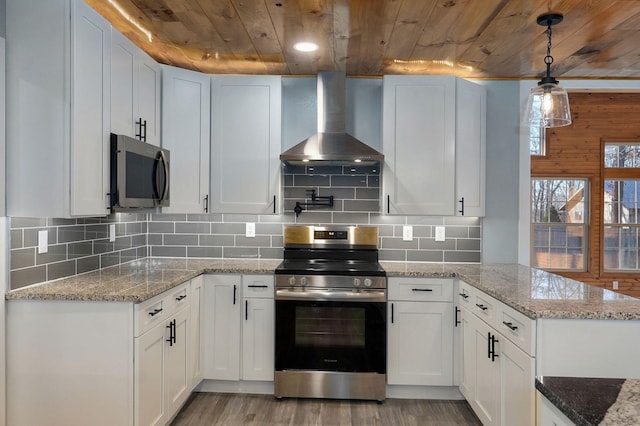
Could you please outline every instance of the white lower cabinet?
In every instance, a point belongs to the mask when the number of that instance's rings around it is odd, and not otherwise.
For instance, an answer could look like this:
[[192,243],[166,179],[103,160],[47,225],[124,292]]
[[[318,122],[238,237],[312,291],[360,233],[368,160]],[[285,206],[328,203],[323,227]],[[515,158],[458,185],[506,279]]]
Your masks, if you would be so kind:
[[452,297],[453,279],[403,278],[391,277],[388,284],[388,323],[387,352],[388,356],[387,381],[388,385],[410,385],[451,386],[453,382],[453,325],[454,319]]
[[576,424],[573,422],[544,396],[540,392],[536,392],[536,396],[538,409],[537,414],[537,426],[573,426]]
[[273,275],[206,275],[205,280],[204,353],[204,379],[235,381],[243,380],[258,381],[272,381],[274,373],[274,322],[275,311]]
[[484,425],[535,425],[534,355],[535,349],[532,345],[532,338],[535,334],[535,321],[528,319],[489,296],[461,282],[459,305],[461,309],[460,315],[461,345],[459,384],[460,391],[465,397],[478,417]]
[[164,425],[169,423],[197,384],[194,363],[200,343],[192,336],[194,312],[201,312],[191,299],[193,287],[197,288],[198,278],[194,278],[193,282],[186,282],[139,304],[128,302],[105,302],[14,300],[7,303],[7,391],[7,425]]

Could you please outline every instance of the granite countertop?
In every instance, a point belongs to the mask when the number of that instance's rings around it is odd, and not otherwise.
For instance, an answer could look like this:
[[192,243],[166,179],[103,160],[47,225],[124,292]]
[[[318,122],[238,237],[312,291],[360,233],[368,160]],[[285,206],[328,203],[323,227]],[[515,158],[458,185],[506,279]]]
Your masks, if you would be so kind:
[[[533,319],[545,318],[640,320],[640,300],[539,270],[516,264],[460,264],[444,263],[388,262],[382,261],[382,265],[389,276],[434,277],[459,277],[466,282]],[[260,273],[271,274],[281,261],[276,259],[263,260],[255,259],[210,259],[147,258],[85,274],[10,291],[6,295],[6,299],[102,301],[141,302],[202,273]]]
[[596,378],[550,377],[536,378],[536,388],[554,405],[578,426],[605,425],[635,425],[640,424],[640,380]]

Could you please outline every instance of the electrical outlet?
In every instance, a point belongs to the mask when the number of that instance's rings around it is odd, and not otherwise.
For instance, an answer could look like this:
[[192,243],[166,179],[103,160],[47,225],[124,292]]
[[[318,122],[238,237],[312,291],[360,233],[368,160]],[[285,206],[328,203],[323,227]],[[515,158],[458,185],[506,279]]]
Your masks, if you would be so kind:
[[617,290],[619,289],[619,285],[618,281],[614,281],[613,280],[612,285],[613,290]]
[[48,251],[48,231],[44,230],[40,230],[42,231],[38,231],[38,253],[40,254],[49,252]]
[[255,223],[246,223],[245,236],[250,238],[254,238],[255,236]]
[[409,225],[405,225],[404,227],[403,225],[403,241],[412,241],[413,239],[413,227]]
[[115,242],[116,238],[116,225],[114,224],[110,224],[109,227],[109,241],[111,242]]
[[436,226],[435,229],[435,241],[441,241],[439,242],[445,241],[445,227],[443,226]]

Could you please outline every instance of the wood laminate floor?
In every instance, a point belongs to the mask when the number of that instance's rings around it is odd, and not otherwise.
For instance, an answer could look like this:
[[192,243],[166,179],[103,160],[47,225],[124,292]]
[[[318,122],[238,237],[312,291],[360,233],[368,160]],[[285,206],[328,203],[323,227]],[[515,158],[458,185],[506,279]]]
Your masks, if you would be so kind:
[[481,425],[466,401],[387,399],[382,405],[372,401],[354,401],[311,399],[288,399],[278,400],[271,395],[216,393],[202,392],[193,394],[172,423],[172,426],[187,426],[221,425],[230,426],[259,425],[263,426],[282,425],[298,426],[317,425],[327,426],[360,425],[411,426],[435,425],[440,426]]

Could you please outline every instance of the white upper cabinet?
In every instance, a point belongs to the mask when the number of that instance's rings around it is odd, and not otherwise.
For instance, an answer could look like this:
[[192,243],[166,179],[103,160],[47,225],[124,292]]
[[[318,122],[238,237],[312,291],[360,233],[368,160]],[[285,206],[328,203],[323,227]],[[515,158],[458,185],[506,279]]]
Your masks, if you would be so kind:
[[170,185],[173,189],[171,196],[171,207],[163,208],[164,213],[207,213],[209,209],[209,164],[211,76],[201,73],[162,65],[162,83],[163,98],[162,119],[163,147],[169,149],[171,154],[171,180]]
[[217,213],[277,214],[279,210],[280,198],[280,164],[279,156],[281,149],[281,76],[213,76],[212,80],[211,141],[211,211]]
[[456,79],[457,88],[456,93],[457,110],[456,115],[456,181],[457,207],[454,213],[459,216],[470,216],[481,217],[485,215],[485,185],[486,129],[486,90],[483,86],[461,79]]
[[[456,197],[457,175],[456,170],[465,166],[467,162],[482,162],[482,166],[474,165],[473,170],[481,170],[484,175],[484,159],[474,156],[484,149],[484,95],[481,96],[482,103],[475,98],[478,89],[484,94],[484,88],[451,76],[392,76],[384,76],[383,93],[383,152],[385,156],[385,167],[383,173],[383,209],[386,214],[453,215],[459,210]],[[462,183],[458,192],[468,200],[468,205],[482,204],[483,193],[464,193],[469,188],[474,188],[469,182],[470,174],[461,170]],[[459,148],[470,153],[462,158],[456,155]],[[462,105],[469,96],[475,101],[468,105]],[[474,148],[482,142],[481,148]],[[465,161],[457,164],[458,159]]]
[[6,6],[8,51],[7,60],[7,215],[14,216],[59,217],[82,216],[101,216],[108,214],[109,170],[110,88],[111,29],[109,23],[81,0],[59,0],[43,2],[36,0],[8,0]]
[[144,140],[156,146],[160,146],[161,72],[161,68],[157,63],[122,34],[112,28],[112,40],[111,49],[112,53],[111,70],[111,132],[118,134],[122,134]]

